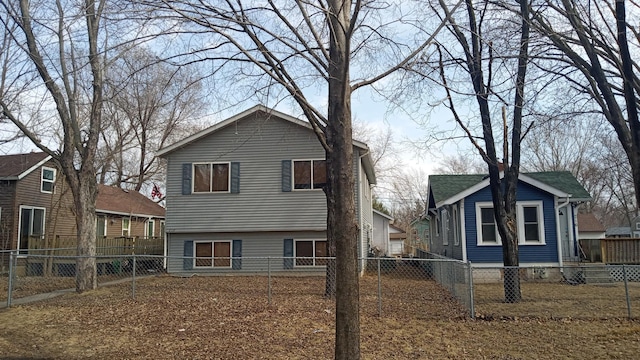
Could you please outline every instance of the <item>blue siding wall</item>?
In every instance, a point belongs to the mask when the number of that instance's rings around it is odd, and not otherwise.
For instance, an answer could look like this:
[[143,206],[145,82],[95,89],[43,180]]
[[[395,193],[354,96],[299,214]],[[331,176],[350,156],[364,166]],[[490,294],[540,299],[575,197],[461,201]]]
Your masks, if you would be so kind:
[[[544,229],[545,245],[519,245],[519,257],[521,263],[541,263],[558,262],[557,231],[556,220],[554,206],[554,197],[550,194],[526,183],[520,181],[518,185],[517,194],[517,201],[543,201]],[[502,250],[502,246],[477,246],[477,236],[475,204],[478,202],[492,202],[489,186],[469,196],[465,200],[465,213],[467,256],[469,261],[477,263],[503,263]]]

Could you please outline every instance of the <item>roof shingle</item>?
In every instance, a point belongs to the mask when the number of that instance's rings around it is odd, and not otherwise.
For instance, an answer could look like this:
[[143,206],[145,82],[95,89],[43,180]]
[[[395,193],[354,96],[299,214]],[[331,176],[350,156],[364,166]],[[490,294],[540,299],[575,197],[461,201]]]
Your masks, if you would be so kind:
[[23,173],[47,158],[48,154],[41,152],[35,152],[31,153],[4,155],[0,156],[0,179],[10,180],[15,179]]
[[158,217],[165,217],[165,209],[153,201],[137,191],[130,190],[126,190],[116,187],[103,185],[99,185],[98,190],[98,194],[96,202],[96,211],[112,212],[126,214],[144,215]]

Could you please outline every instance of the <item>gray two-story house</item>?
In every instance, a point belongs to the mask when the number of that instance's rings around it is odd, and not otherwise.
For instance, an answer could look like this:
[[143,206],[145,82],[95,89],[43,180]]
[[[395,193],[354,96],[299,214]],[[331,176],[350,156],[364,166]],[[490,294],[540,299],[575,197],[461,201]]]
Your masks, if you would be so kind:
[[[323,188],[326,182],[325,152],[308,122],[262,106],[256,106],[158,151],[159,155],[167,160],[166,197],[166,231],[167,271],[194,273],[266,270],[267,257],[282,258],[269,264],[273,270],[321,268],[326,264],[327,247],[326,242],[326,200]],[[372,214],[371,187],[375,182],[375,175],[367,144],[353,140],[356,212],[359,224],[358,250],[361,257],[366,257],[372,233]]]

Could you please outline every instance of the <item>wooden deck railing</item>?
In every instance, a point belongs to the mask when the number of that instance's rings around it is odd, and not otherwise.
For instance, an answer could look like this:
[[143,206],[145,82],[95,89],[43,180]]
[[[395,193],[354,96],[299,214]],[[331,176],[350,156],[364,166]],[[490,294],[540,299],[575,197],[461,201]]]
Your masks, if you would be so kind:
[[579,240],[582,251],[586,260],[592,262],[599,262],[607,264],[640,264],[640,238],[605,238],[601,239],[583,239]]

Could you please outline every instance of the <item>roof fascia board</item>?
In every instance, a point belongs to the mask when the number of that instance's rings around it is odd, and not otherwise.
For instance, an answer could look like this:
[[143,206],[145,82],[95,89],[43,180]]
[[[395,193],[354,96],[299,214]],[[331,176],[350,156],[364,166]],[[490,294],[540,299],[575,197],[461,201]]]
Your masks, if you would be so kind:
[[[490,179],[488,176],[486,179],[467,189],[449,198],[439,202],[436,205],[436,209],[444,205],[450,205],[484,188],[489,185]],[[522,181],[549,193],[555,196],[568,199],[571,198],[571,194],[566,193],[544,183],[534,179],[524,174],[520,174],[518,179]],[[583,201],[585,199],[571,199],[570,202]],[[500,178],[504,178],[504,172],[500,172]]]
[[42,160],[30,168],[26,170],[17,176],[16,180],[20,180],[31,173],[51,159],[52,157],[53,156],[49,155]]
[[166,217],[164,216],[154,215],[150,214],[146,214],[130,213],[122,212],[107,210],[100,209],[96,209],[96,213],[101,213],[114,215],[129,216],[143,218],[156,218],[163,219]]
[[392,221],[394,220],[393,217],[390,216],[386,214],[375,209],[373,209],[373,213],[381,216],[388,219],[388,220]]

